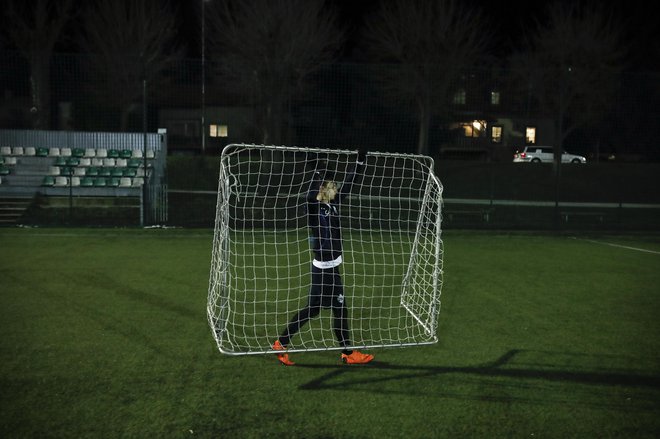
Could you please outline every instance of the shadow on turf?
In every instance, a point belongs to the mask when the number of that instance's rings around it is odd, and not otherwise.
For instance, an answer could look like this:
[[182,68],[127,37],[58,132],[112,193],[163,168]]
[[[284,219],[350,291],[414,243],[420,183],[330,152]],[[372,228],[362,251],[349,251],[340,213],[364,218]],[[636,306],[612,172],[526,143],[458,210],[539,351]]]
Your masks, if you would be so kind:
[[[467,374],[490,377],[504,377],[520,379],[531,379],[558,382],[612,386],[644,387],[656,390],[660,389],[660,376],[652,376],[616,371],[597,371],[545,369],[518,367],[511,367],[512,359],[526,351],[514,349],[509,351],[494,361],[483,365],[458,367],[445,366],[441,367],[405,365],[394,365],[386,362],[374,361],[367,365],[361,366],[306,364],[298,363],[296,367],[315,369],[333,369],[319,378],[301,385],[300,390],[316,390],[336,388],[344,388],[348,385],[369,384],[414,378],[419,378],[451,374]],[[344,380],[337,380],[339,377],[366,369],[375,369],[400,372],[389,376],[371,376],[360,374],[348,383]]]

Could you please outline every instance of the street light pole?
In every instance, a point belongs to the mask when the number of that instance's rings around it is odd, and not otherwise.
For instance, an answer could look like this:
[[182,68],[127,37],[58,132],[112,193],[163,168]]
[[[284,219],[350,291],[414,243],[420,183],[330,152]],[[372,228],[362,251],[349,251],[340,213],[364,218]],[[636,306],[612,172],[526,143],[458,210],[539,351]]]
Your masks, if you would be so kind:
[[206,145],[206,134],[205,111],[205,84],[206,74],[205,43],[205,5],[208,0],[201,0],[201,18],[202,22],[201,24],[202,28],[201,37],[201,104],[201,124],[202,146],[202,155],[205,155]]

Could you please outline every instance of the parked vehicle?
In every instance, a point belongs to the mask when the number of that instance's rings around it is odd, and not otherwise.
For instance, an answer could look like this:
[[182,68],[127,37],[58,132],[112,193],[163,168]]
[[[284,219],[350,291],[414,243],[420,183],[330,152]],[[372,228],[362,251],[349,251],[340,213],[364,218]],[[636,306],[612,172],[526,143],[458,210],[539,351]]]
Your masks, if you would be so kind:
[[[525,163],[529,162],[534,163],[539,163],[543,162],[550,163],[554,162],[554,154],[553,147],[549,146],[526,146],[522,152],[517,151],[514,155],[513,162],[520,163]],[[565,150],[562,154],[561,159],[562,163],[586,163],[586,158],[582,156],[568,153]]]

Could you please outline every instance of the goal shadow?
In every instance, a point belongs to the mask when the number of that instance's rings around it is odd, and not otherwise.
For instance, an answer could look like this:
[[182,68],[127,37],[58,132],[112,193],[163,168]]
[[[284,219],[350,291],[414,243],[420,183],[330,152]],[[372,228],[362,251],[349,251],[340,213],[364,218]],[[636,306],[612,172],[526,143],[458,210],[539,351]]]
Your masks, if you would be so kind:
[[[614,356],[599,356],[571,353],[561,353],[512,349],[490,363],[473,366],[430,366],[398,365],[375,360],[368,365],[360,366],[305,364],[298,363],[297,367],[330,371],[314,379],[299,386],[300,390],[356,389],[375,388],[377,384],[379,391],[388,392],[381,386],[386,383],[407,380],[416,380],[450,375],[499,379],[514,379],[517,383],[524,382],[556,383],[560,385],[583,385],[602,388],[631,387],[650,392],[657,397],[660,390],[660,375],[648,375],[648,367],[643,371],[616,367],[617,359],[621,363],[629,363],[629,358]],[[550,363],[541,361],[549,355],[556,361]],[[646,359],[647,362],[656,360]],[[602,367],[609,364],[613,366]],[[372,373],[376,371],[383,373]]]

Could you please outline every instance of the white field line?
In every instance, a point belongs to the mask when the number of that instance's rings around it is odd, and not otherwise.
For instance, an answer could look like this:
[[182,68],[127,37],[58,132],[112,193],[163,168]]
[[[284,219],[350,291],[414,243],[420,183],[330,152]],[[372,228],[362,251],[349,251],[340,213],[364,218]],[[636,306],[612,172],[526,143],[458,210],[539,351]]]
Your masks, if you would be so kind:
[[[212,233],[204,234],[193,233],[189,234],[161,234],[163,235],[135,234],[131,235],[122,233],[119,229],[119,231],[101,231],[97,234],[89,233],[61,232],[53,232],[16,235],[12,237],[30,238],[49,237],[67,237],[80,238],[87,237],[97,239],[105,237],[121,236],[133,239],[148,238],[161,238],[165,239],[176,238],[197,238],[212,239]],[[136,233],[142,229],[135,229]]]
[[651,250],[634,247],[606,242],[594,240],[578,238],[574,239],[579,239],[585,241],[598,244],[605,245],[613,247],[626,249],[636,251],[654,254],[660,254],[660,251]]

